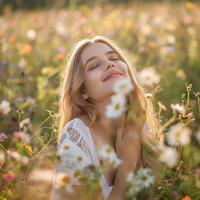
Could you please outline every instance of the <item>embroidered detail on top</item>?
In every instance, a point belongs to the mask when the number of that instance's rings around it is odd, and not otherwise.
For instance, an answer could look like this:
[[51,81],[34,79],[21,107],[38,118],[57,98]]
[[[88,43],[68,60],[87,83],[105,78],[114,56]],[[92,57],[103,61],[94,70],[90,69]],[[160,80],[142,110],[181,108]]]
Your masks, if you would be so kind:
[[85,152],[88,157],[92,159],[92,157],[93,157],[91,152],[85,141],[84,137],[75,129],[71,127],[70,127],[68,128],[67,129],[67,134],[66,132],[64,133],[63,134],[60,140],[59,144],[60,144],[67,138],[69,139],[75,144],[84,152]]
[[77,144],[91,159],[92,157],[92,155],[87,145],[86,144],[86,143],[83,137],[82,136],[80,140]]
[[59,142],[60,145],[64,140],[66,138],[67,138],[66,134],[63,134]]
[[80,149],[86,153],[88,157],[92,158],[92,155],[85,141],[83,136],[81,136],[81,135],[78,131],[73,128],[72,129],[71,127],[67,129],[67,131],[69,134],[69,139],[77,145]]
[[80,133],[76,130],[72,128],[68,128],[67,131],[68,132],[70,136],[69,139],[74,142],[78,142],[78,141],[80,137]]

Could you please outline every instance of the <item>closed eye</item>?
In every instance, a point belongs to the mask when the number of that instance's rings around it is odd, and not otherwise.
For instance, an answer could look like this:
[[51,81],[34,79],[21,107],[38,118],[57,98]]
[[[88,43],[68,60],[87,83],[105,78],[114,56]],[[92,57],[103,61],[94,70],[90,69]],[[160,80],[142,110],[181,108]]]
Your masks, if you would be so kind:
[[99,64],[98,64],[96,65],[95,65],[88,70],[91,70],[99,66]]
[[115,56],[111,56],[109,59],[113,61],[120,60],[120,58],[119,57],[114,55]]

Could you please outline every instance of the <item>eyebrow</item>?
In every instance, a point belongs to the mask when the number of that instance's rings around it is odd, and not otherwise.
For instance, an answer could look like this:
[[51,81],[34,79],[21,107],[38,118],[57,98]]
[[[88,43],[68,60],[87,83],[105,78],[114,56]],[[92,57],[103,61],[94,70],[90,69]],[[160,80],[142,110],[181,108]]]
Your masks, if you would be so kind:
[[[89,58],[84,65],[84,66],[90,61],[96,58],[99,58],[96,56],[92,56],[94,57]],[[114,54],[118,55],[115,51],[111,50],[112,51],[108,51],[107,50],[106,55],[109,54],[116,53]]]

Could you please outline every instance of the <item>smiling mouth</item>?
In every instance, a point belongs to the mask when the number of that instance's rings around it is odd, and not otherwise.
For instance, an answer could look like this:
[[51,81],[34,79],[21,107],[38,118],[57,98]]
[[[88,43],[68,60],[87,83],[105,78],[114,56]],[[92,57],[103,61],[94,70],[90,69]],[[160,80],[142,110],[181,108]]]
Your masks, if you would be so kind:
[[109,79],[114,78],[120,76],[122,76],[122,74],[118,73],[116,73],[108,77],[103,81],[105,81]]

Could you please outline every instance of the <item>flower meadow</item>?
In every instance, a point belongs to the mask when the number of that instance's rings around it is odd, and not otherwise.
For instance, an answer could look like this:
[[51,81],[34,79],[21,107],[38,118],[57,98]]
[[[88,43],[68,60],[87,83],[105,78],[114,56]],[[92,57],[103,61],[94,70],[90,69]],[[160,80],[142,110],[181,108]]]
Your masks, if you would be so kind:
[[[59,161],[59,151],[57,154],[57,121],[58,91],[60,74],[67,60],[67,56],[73,44],[83,38],[98,35],[104,35],[113,40],[122,48],[130,61],[136,68],[138,72],[138,80],[145,90],[147,98],[152,99],[161,127],[158,132],[163,135],[163,144],[158,145],[159,154],[158,159],[162,164],[161,170],[156,174],[149,168],[141,168],[136,172],[127,174],[127,187],[125,196],[127,200],[137,199],[158,200],[162,199],[177,200],[200,200],[200,64],[199,56],[200,48],[200,4],[191,2],[179,3],[136,3],[112,4],[107,1],[100,1],[93,5],[82,4],[72,9],[66,8],[28,11],[20,10],[13,12],[9,7],[5,7],[0,18],[0,188],[0,199],[4,200],[13,199],[24,199],[31,200],[50,199],[51,194],[53,170]],[[56,178],[57,188],[61,188],[69,192],[73,192],[72,182],[77,181],[85,182],[88,187],[89,191],[101,190],[98,180],[99,168],[92,166],[85,166],[85,160],[78,154],[76,158],[80,163],[80,169],[76,169],[73,174],[66,174],[60,173]],[[135,89],[128,80],[122,80],[116,84],[114,90],[116,94],[112,98],[112,102],[107,108],[106,113],[108,118],[114,118],[119,116],[128,108],[125,96]],[[101,168],[105,170],[118,167],[121,161],[110,146],[106,145],[98,150]],[[70,144],[64,147],[63,151],[70,151]],[[83,194],[81,199],[87,199],[87,194]],[[84,168],[84,173],[80,170]]]

